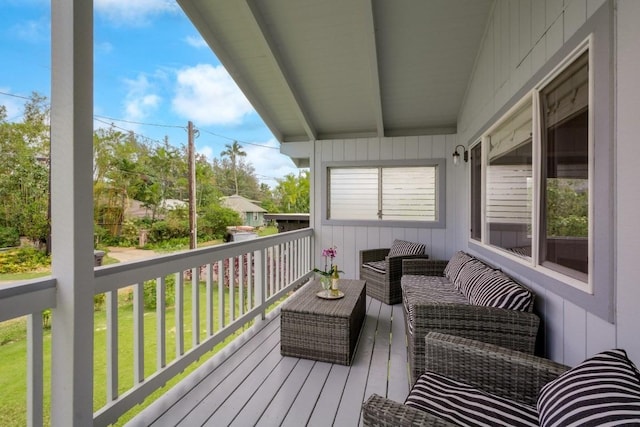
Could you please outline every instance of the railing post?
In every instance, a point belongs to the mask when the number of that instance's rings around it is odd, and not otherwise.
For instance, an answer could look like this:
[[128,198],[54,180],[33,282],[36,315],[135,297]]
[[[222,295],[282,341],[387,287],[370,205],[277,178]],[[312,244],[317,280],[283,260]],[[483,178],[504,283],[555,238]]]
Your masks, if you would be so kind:
[[263,249],[254,252],[255,269],[254,282],[254,287],[256,303],[257,306],[261,307],[260,315],[255,318],[255,322],[257,323],[265,319],[265,315],[266,309],[265,305],[267,289],[266,288],[267,280],[266,282],[267,273],[266,269],[267,259],[267,249]]
[[43,325],[42,314],[39,312],[27,316],[27,349],[28,353],[27,372],[27,426],[43,426]]
[[51,2],[51,48],[52,52],[51,97],[51,221],[52,275],[57,280],[56,305],[52,312],[51,412],[51,426],[85,426],[93,424],[93,388],[94,298],[93,184],[93,2],[84,0],[59,0]]

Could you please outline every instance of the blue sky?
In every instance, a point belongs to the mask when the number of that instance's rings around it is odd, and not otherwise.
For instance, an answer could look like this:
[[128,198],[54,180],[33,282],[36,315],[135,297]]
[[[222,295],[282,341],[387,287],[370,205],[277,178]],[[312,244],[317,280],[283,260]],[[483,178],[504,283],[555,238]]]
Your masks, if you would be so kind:
[[[260,180],[272,186],[276,184],[275,179],[297,171],[292,161],[278,152],[278,143],[177,4],[170,0],[94,0],[94,101],[95,127],[104,127],[113,122],[119,127],[158,141],[167,136],[173,145],[186,144],[186,124],[190,119],[201,132],[196,142],[197,151],[211,158],[219,156],[225,145],[237,139],[248,154],[247,159],[254,167]],[[20,96],[28,96],[35,91],[50,98],[50,15],[50,0],[0,0],[0,104],[7,107],[9,120],[20,120],[24,101]]]

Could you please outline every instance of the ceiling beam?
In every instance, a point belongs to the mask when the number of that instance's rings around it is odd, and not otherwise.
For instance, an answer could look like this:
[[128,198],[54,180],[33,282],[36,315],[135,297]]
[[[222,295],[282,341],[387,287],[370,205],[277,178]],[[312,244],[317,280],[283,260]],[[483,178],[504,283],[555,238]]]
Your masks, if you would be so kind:
[[246,0],[243,4],[245,7],[247,20],[253,28],[249,28],[258,36],[256,41],[261,44],[266,54],[267,59],[271,62],[273,67],[276,72],[278,77],[286,91],[294,107],[299,120],[306,133],[309,140],[315,140],[317,136],[317,132],[312,123],[297,94],[298,92],[294,86],[291,79],[286,72],[286,68],[283,64],[278,50],[268,34],[268,31],[262,20],[258,9],[252,0]]
[[365,39],[367,43],[366,49],[369,62],[371,93],[371,101],[375,116],[377,133],[379,137],[384,137],[384,126],[380,86],[375,29],[375,21],[374,21],[372,0],[362,0],[362,14],[364,29]]

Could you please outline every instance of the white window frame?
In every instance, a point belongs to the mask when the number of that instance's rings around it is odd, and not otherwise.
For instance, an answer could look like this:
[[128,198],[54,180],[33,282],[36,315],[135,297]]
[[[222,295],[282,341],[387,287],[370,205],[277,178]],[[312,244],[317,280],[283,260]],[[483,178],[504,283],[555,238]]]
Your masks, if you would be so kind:
[[[593,37],[589,36],[581,43],[529,91],[520,97],[518,101],[503,114],[499,119],[495,120],[469,148],[469,151],[478,144],[482,144],[481,203],[481,240],[472,239],[469,235],[469,243],[480,245],[490,251],[506,257],[518,263],[534,268],[547,276],[587,293],[592,294],[594,287],[594,276],[593,271],[594,257],[593,246],[594,234],[593,225],[596,217],[593,204],[594,196],[594,108],[593,87],[594,83],[593,74]],[[541,152],[542,134],[540,112],[540,91],[586,51],[589,51],[589,107],[588,130],[589,162],[589,197],[589,222],[588,277],[586,282],[578,279],[569,274],[564,274],[560,271],[543,266],[539,257],[540,229],[541,179],[540,172]],[[532,102],[532,140],[533,144],[532,163],[533,194],[531,218],[532,222],[531,257],[522,257],[512,253],[500,247],[489,243],[489,229],[487,219],[487,178],[489,147],[489,136],[527,102]]]
[[[410,160],[392,160],[371,162],[367,161],[322,162],[322,197],[321,201],[322,217],[322,224],[329,225],[369,226],[402,227],[445,228],[446,224],[446,160],[442,158],[436,159]],[[436,167],[436,192],[437,220],[431,221],[370,219],[362,220],[340,219],[333,219],[329,217],[329,179],[330,169],[337,168],[376,168],[431,167]]]

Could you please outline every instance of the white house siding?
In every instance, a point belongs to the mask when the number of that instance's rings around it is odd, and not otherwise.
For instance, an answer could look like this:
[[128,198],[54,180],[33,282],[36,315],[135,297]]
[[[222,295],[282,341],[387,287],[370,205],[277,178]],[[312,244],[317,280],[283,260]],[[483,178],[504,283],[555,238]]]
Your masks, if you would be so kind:
[[637,329],[640,324],[640,234],[638,220],[640,209],[640,169],[637,164],[640,157],[640,122],[637,117],[640,110],[640,52],[638,48],[640,40],[640,2],[633,0],[618,1],[617,26],[617,103],[616,136],[617,147],[616,190],[617,197],[616,204],[617,242],[616,254],[617,262],[617,326],[616,333],[618,345],[630,351],[635,361],[640,363],[640,334]]
[[323,162],[348,161],[408,160],[421,159],[446,158],[446,183],[447,187],[446,202],[446,229],[408,227],[404,228],[363,226],[335,226],[322,224],[321,191],[312,191],[314,198],[312,202],[313,226],[316,232],[315,249],[316,267],[322,264],[321,249],[336,245],[338,253],[336,262],[344,272],[343,277],[358,278],[358,252],[363,249],[389,247],[395,238],[426,243],[429,256],[438,259],[448,259],[454,251],[462,247],[466,238],[463,228],[466,221],[466,194],[458,190],[466,178],[466,168],[453,166],[451,159],[457,140],[455,135],[435,135],[427,136],[385,138],[370,138],[324,141],[315,143],[313,157],[313,185],[319,190]]
[[[635,0],[618,0],[616,13],[617,27],[614,31],[618,62],[614,67],[614,76],[617,81],[615,130],[616,142],[612,142],[612,148],[617,154],[615,171],[616,193],[615,217],[616,225],[615,258],[617,262],[615,272],[616,306],[614,312],[614,323],[610,323],[524,277],[506,270],[534,290],[538,296],[539,309],[543,319],[546,355],[556,361],[572,365],[598,351],[613,347],[625,348],[636,362],[640,364],[640,334],[636,331],[640,320],[640,272],[638,258],[640,251],[640,235],[637,218],[640,207],[640,192],[637,185],[640,180],[640,170],[637,166],[637,160],[640,156],[640,124],[636,116],[640,108],[640,86],[637,80],[640,75],[640,52],[637,47],[640,40],[640,3]],[[479,53],[458,124],[458,142],[466,145],[488,122],[563,45],[606,0],[497,0]],[[454,221],[461,229],[466,222]]]

